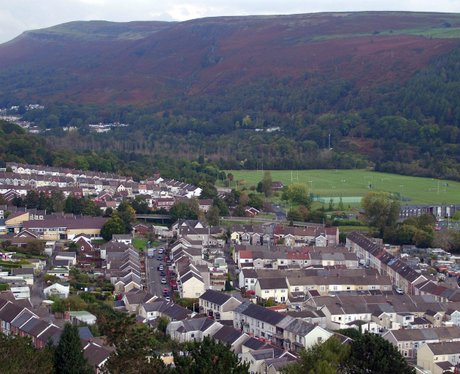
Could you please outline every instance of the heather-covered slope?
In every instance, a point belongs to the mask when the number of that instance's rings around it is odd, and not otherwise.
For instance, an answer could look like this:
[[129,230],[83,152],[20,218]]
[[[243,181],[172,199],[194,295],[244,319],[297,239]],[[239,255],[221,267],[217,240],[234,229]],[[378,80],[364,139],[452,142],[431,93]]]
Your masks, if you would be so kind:
[[446,53],[459,43],[456,37],[460,35],[460,16],[450,14],[400,13],[335,13],[282,16],[226,17],[201,19],[178,23],[156,22],[111,23],[102,21],[69,23],[41,30],[27,32],[16,39],[0,46],[0,76],[3,92],[24,98],[59,101],[144,104],[170,98],[179,93],[197,95],[210,92],[220,92],[263,78],[301,78],[308,74],[323,74],[333,79],[348,79],[360,86],[375,86],[384,82],[405,80],[436,56]]

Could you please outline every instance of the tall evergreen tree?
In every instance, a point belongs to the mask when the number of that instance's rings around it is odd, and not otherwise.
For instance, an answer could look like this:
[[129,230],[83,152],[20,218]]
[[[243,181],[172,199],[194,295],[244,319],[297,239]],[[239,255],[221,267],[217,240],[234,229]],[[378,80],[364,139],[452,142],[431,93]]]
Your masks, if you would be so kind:
[[92,371],[83,354],[82,346],[81,344],[77,327],[67,323],[65,326],[58,345],[55,351],[54,364],[55,372],[61,374],[91,374]]

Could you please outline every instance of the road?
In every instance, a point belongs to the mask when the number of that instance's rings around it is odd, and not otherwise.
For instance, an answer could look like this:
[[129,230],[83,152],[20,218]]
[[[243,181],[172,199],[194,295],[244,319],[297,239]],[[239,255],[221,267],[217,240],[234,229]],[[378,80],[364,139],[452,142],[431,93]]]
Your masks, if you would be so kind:
[[163,289],[166,288],[170,289],[169,284],[161,284],[161,279],[162,277],[158,268],[161,263],[165,268],[164,272],[166,273],[166,265],[164,261],[160,261],[156,258],[159,256],[156,252],[154,258],[149,258],[146,253],[145,263],[146,275],[146,283],[148,292],[154,295],[159,296],[163,296]]
[[224,250],[224,254],[226,262],[228,266],[228,269],[231,275],[232,279],[233,287],[238,288],[239,288],[239,280],[238,276],[237,267],[230,253],[230,246],[229,244],[225,244]]
[[33,306],[35,307],[39,307],[44,299],[45,299],[43,291],[46,286],[44,282],[44,277],[43,273],[38,274],[40,275],[35,276],[34,280],[34,284],[31,288],[30,295],[30,300]]

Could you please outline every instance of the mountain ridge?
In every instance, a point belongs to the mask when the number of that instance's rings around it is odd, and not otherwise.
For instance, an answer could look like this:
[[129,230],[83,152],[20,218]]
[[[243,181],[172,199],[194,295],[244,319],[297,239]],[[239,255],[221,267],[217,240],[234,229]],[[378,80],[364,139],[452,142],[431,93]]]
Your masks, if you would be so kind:
[[[440,27],[447,22],[449,31],[460,27],[460,16],[451,14],[349,12],[345,13],[320,13],[301,15],[228,17],[215,17],[174,23],[149,21],[118,23],[96,21],[67,23],[49,28],[27,32],[15,40],[0,46],[0,76],[7,91],[22,98],[48,98],[41,91],[40,79],[34,76],[34,71],[46,66],[64,73],[58,80],[65,81],[67,76],[74,79],[68,86],[65,100],[57,93],[50,100],[64,101],[73,98],[77,101],[100,102],[110,101],[135,104],[164,99],[169,91],[196,94],[224,84],[242,84],[255,78],[271,76],[283,77],[291,75],[298,78],[305,72],[330,74],[341,78],[368,81],[378,78],[387,79],[403,79],[428,62],[432,56],[450,50],[456,39],[429,38],[412,35],[394,35],[397,31],[421,26],[428,27]],[[8,72],[19,68],[32,77],[27,86],[19,89],[8,80]],[[377,53],[389,64],[400,61],[407,63],[407,72],[388,67],[375,61]],[[368,63],[368,77],[359,78],[356,65]],[[154,84],[159,92],[149,89]],[[132,90],[133,94],[119,95]]]

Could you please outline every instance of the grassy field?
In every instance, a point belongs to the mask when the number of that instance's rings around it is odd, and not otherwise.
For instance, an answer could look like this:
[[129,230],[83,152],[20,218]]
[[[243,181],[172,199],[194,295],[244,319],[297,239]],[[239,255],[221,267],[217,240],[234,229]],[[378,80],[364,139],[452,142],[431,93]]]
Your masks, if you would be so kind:
[[140,251],[144,251],[147,247],[147,240],[142,238],[134,238],[132,242],[133,246]]
[[[289,171],[271,170],[272,181],[280,181],[287,185],[291,183],[304,183],[312,193],[319,195],[327,201],[331,197],[342,197],[344,203],[351,202],[371,191],[385,191],[400,194],[402,198],[402,205],[415,204],[433,204],[437,203],[460,204],[460,183],[446,180],[405,176],[395,174],[383,173],[366,170],[313,170]],[[263,171],[239,171],[230,171],[234,176],[232,187],[242,188],[256,185],[263,177]]]

